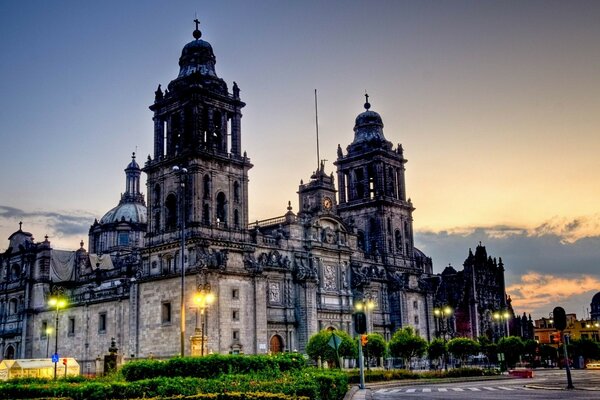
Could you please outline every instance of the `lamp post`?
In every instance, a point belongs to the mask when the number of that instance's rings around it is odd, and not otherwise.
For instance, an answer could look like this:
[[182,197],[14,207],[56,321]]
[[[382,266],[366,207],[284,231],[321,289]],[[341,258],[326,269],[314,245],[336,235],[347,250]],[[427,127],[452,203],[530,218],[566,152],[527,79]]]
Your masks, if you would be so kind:
[[[359,339],[358,350],[359,348],[359,374],[360,378],[359,387],[361,389],[365,389],[364,368],[363,345],[363,338],[364,336],[366,340],[366,335],[368,334],[368,328],[370,320],[368,316],[369,312],[375,308],[375,303],[369,296],[368,298],[364,298],[355,302],[354,307],[356,314],[364,315],[364,331],[358,333],[361,333],[361,337]],[[355,326],[355,330],[359,328]],[[365,343],[369,343],[366,341],[365,339]]]
[[55,308],[55,345],[53,358],[54,366],[54,379],[58,378],[57,377],[58,349],[58,334],[59,314],[59,310],[66,307],[67,303],[65,299],[59,296],[62,294],[59,290],[55,290],[53,296],[49,298],[48,304],[50,307]]
[[[194,300],[197,305],[196,312],[196,331],[198,331],[198,323],[201,318],[201,327],[200,331],[201,343],[201,356],[205,355],[204,354],[205,340],[205,332],[207,328],[207,315],[206,308],[212,304],[215,300],[215,296],[210,290],[210,284],[205,284],[195,296]],[[198,315],[198,310],[200,315]]]
[[[442,335],[445,347],[447,346],[447,335],[450,331],[449,320],[453,312],[453,310],[449,305],[434,308],[434,315],[437,319],[438,325],[438,336]],[[447,372],[448,368],[448,351],[446,347],[444,355],[444,368]]]
[[493,319],[497,322],[499,326],[503,326],[502,332],[502,337],[506,337],[509,336],[508,333],[508,321],[510,317],[510,313],[506,310],[500,310],[502,311],[497,311],[492,314]]
[[180,210],[181,218],[180,222],[181,232],[181,247],[180,251],[181,255],[181,283],[180,320],[180,349],[181,357],[185,356],[185,264],[185,254],[184,256],[185,248],[185,176],[188,171],[186,168],[181,168],[175,165],[172,169],[174,172],[179,174],[180,180]]

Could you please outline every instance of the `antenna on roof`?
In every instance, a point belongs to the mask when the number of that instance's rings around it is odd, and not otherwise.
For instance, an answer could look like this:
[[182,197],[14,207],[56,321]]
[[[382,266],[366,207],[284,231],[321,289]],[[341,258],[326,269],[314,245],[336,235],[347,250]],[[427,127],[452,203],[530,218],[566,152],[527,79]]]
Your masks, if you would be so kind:
[[317,161],[317,171],[318,171],[320,167],[320,163],[319,142],[319,135],[318,116],[318,112],[317,93],[317,89],[314,90],[315,102],[315,115],[316,135],[316,141]]

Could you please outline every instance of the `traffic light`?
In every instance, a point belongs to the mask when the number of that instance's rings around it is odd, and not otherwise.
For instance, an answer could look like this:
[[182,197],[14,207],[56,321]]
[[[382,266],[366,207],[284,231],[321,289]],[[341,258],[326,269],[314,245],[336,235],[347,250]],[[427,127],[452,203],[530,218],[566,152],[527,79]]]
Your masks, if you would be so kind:
[[364,348],[366,346],[368,342],[368,338],[366,334],[362,334],[364,335],[361,335],[361,344]]
[[63,365],[67,366],[67,358],[63,358],[62,363]]
[[554,342],[554,338],[555,340],[554,335],[550,335],[550,343],[553,344]]
[[367,330],[367,326],[366,315],[363,311],[358,311],[354,313],[354,325],[356,333],[360,334],[364,334]]

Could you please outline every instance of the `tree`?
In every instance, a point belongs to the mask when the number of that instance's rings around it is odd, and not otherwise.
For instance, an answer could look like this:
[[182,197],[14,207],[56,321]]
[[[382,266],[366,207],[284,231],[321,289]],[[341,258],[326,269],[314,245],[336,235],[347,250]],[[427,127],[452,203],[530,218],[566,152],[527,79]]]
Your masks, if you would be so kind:
[[533,367],[535,362],[536,362],[536,356],[538,352],[538,347],[539,347],[538,343],[534,340],[530,339],[528,339],[523,342],[524,346],[524,353],[526,356],[526,358],[532,367]]
[[369,365],[369,360],[377,360],[381,357],[383,357],[386,351],[387,345],[383,336],[377,333],[372,333],[367,335],[368,342],[364,349],[364,353],[367,359],[367,365]]
[[587,338],[583,338],[579,339],[573,339],[571,342],[573,347],[567,347],[570,351],[570,357],[575,359],[581,356],[585,360],[596,360],[600,358],[600,347],[597,342],[595,342]]
[[436,366],[441,364],[441,360],[443,359],[445,360],[448,352],[447,349],[447,345],[445,341],[441,338],[437,338],[430,342],[427,348],[428,357],[431,363],[436,365]]
[[503,353],[508,367],[514,367],[524,353],[526,347],[520,337],[514,336],[508,336],[510,337],[505,337],[499,340],[498,344],[498,348],[499,352]]
[[389,344],[390,353],[395,357],[399,357],[403,358],[406,365],[410,366],[410,362],[413,357],[423,356],[427,347],[427,342],[422,338],[414,333],[413,327],[406,327],[398,330],[393,335]]
[[355,358],[357,354],[357,346],[353,339],[345,332],[340,330],[331,330],[325,329],[315,334],[310,338],[306,348],[306,351],[310,358],[317,362],[320,356],[322,361],[327,361],[331,366],[334,362],[337,366],[337,355],[335,349],[329,345],[329,343],[334,334],[341,338],[341,343],[338,350],[339,356],[342,357]]
[[472,339],[464,338],[454,338],[448,342],[448,351],[456,358],[460,359],[463,365],[468,356],[474,355],[478,353],[480,347],[478,343]]
[[497,363],[497,354],[498,352],[497,345],[490,340],[487,336],[479,336],[478,340],[480,347],[480,351],[487,357],[488,365],[489,367],[489,363]]

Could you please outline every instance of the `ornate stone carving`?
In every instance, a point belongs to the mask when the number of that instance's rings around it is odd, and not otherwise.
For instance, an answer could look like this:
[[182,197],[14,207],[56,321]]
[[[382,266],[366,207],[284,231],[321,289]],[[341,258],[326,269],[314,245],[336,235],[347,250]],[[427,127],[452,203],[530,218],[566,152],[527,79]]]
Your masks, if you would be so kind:
[[305,257],[297,256],[295,259],[295,266],[294,273],[296,280],[303,281],[307,280],[318,281],[318,278],[316,266],[316,261],[312,262]]
[[354,289],[362,287],[369,284],[371,282],[371,278],[368,267],[362,267],[358,262],[351,262],[351,271],[352,275],[351,282],[351,287]]
[[270,303],[281,303],[281,290],[280,283],[278,282],[269,282],[268,293],[268,298]]
[[325,265],[323,269],[323,287],[325,290],[329,290],[333,291],[337,289],[336,274],[337,276],[336,271],[334,266],[330,265]]
[[203,248],[198,251],[197,256],[197,263],[200,268],[204,268],[220,270],[222,271],[226,269],[227,262],[228,258],[228,254],[227,250],[216,250]]
[[268,253],[261,253],[258,258],[258,262],[263,266],[273,267],[280,268],[289,269],[291,264],[291,263],[288,257],[281,254],[276,250]]
[[336,240],[336,235],[333,229],[329,227],[327,227],[322,230],[322,241],[325,243],[330,244],[334,244]]
[[258,261],[256,259],[253,254],[248,254],[244,256],[244,265],[247,270],[254,274],[260,274],[263,272],[263,268],[262,264]]

